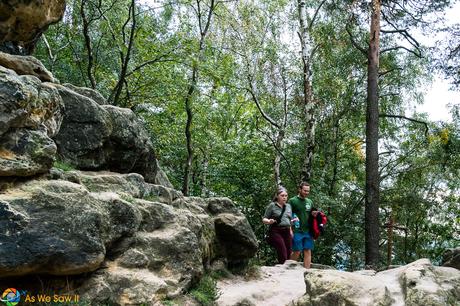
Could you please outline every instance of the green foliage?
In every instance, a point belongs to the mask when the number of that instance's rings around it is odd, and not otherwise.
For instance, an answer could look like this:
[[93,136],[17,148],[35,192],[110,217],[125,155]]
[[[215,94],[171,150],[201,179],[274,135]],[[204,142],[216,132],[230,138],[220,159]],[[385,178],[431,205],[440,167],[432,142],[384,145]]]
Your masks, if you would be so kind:
[[163,300],[162,303],[162,305],[167,306],[171,306],[178,305],[172,300]]
[[217,287],[217,283],[215,279],[209,275],[204,275],[194,289],[190,290],[190,295],[196,299],[200,304],[205,306],[214,305],[221,293]]
[[[136,2],[137,23],[128,73],[119,105],[130,108],[141,116],[151,134],[158,158],[173,185],[179,190],[182,183],[186,153],[184,99],[193,65],[198,65],[199,77],[194,96],[192,135],[195,152],[193,162],[191,196],[229,196],[247,217],[261,245],[256,259],[258,264],[275,263],[274,251],[262,240],[264,229],[261,218],[274,190],[273,162],[277,151],[273,146],[277,131],[260,114],[250,90],[257,98],[262,109],[277,123],[282,121],[287,101],[287,122],[281,160],[281,178],[291,197],[295,195],[305,147],[301,106],[303,69],[299,53],[297,7],[291,0],[219,2],[201,57],[198,61],[199,33],[194,1],[172,2],[160,7],[149,8]],[[352,44],[347,29],[352,32],[357,42],[365,46],[368,38],[368,26],[363,15],[358,15],[356,23],[350,23],[348,1],[325,2],[311,31],[312,48],[316,46],[311,66],[314,98],[318,100],[316,115],[317,121],[311,197],[315,205],[328,213],[329,222],[325,234],[318,239],[312,261],[352,270],[363,267],[365,155],[366,56]],[[423,124],[396,118],[382,117],[380,123],[381,223],[382,264],[386,263],[387,233],[383,226],[392,215],[400,229],[394,231],[392,256],[394,264],[405,263],[421,257],[429,257],[437,263],[444,248],[458,244],[459,222],[460,121],[458,109],[454,109],[453,123],[431,123],[422,114],[414,114],[414,118],[428,123],[428,133]],[[93,48],[93,71],[97,88],[106,98],[110,96],[119,77],[121,65],[120,54],[127,51],[126,39],[129,1],[101,1],[87,0],[84,9],[89,20],[90,36]],[[81,0],[67,1],[66,15],[63,21],[51,27],[45,34],[50,50],[42,40],[36,54],[62,83],[90,86],[87,71],[89,61],[82,30]],[[421,99],[421,91],[430,80],[428,55],[420,58],[399,48],[380,54],[380,96],[381,114],[404,115]],[[382,36],[382,49],[395,47],[401,40],[386,34]],[[56,161],[55,167],[68,171],[73,169]],[[308,1],[309,8],[314,9],[322,1]],[[155,201],[159,198],[153,196],[145,199]]]
[[232,275],[232,273],[228,270],[224,268],[225,269],[221,269],[210,271],[209,274],[210,277],[216,280],[219,280],[231,277]]
[[133,203],[135,199],[134,198],[134,197],[128,194],[124,193],[121,193],[119,194],[121,199],[127,202],[132,203]]
[[75,170],[75,167],[70,164],[69,163],[57,160],[53,162],[53,167],[60,169],[66,172],[66,171],[70,171]]
[[247,268],[244,273],[244,278],[247,282],[248,281],[255,279],[260,279],[261,275],[261,273],[260,264],[257,262],[258,261],[253,259],[249,261],[249,264]]

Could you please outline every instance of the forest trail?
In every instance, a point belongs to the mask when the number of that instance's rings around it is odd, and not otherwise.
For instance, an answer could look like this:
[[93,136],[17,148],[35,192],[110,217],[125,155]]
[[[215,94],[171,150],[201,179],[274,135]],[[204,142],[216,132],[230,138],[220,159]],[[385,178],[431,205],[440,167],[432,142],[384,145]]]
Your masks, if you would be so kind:
[[219,281],[217,285],[222,294],[217,301],[217,305],[234,305],[242,301],[242,305],[254,305],[275,306],[286,305],[293,300],[300,298],[306,291],[304,276],[305,269],[303,268],[302,263],[289,260],[283,265],[270,266],[264,266],[260,268],[260,275],[255,279],[246,280],[243,276],[237,276]]

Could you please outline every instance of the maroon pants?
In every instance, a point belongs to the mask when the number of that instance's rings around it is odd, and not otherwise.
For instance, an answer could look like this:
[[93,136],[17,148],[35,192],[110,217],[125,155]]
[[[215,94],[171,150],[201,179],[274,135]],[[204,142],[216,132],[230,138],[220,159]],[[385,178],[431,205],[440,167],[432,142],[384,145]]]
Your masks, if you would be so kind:
[[283,227],[271,226],[269,233],[268,243],[276,249],[278,259],[278,263],[283,264],[286,260],[290,258],[291,254],[292,246],[292,237],[290,233],[290,227]]

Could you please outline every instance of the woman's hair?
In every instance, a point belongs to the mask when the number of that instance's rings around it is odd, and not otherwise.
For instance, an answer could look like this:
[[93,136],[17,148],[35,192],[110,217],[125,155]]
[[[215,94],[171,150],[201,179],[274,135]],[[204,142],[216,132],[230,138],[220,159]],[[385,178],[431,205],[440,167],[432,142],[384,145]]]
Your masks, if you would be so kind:
[[282,193],[282,192],[286,192],[287,194],[287,189],[282,186],[279,186],[276,191],[274,196],[273,199],[274,202],[277,201],[278,195]]

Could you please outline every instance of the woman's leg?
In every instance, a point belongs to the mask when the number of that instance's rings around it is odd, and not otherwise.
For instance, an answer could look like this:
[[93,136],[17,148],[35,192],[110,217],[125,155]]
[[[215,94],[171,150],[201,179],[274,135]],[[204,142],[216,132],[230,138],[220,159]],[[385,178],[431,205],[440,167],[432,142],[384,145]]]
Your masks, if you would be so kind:
[[286,253],[286,259],[284,260],[290,259],[292,251],[292,237],[289,229],[287,229],[283,231],[283,240],[285,245]]
[[286,246],[282,232],[281,232],[277,230],[272,230],[270,234],[270,241],[269,239],[270,244],[274,247],[277,253],[278,263],[282,264],[290,257],[287,254]]

